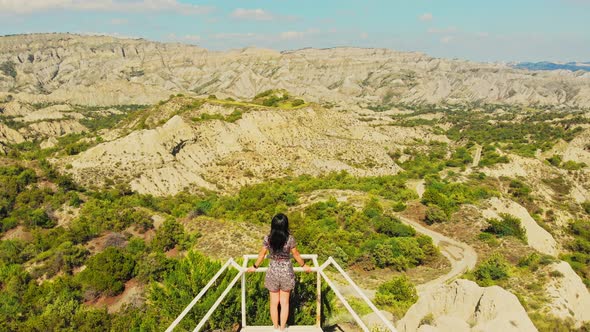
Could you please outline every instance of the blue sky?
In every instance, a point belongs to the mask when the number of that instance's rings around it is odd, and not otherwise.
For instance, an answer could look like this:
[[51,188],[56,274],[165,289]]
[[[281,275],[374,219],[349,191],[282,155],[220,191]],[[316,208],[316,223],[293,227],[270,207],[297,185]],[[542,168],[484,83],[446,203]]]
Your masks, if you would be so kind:
[[590,61],[590,0],[498,0],[494,1],[440,0],[314,0],[236,0],[232,1],[162,0],[0,0],[0,35],[39,32],[69,32],[87,34],[105,34],[124,37],[138,37],[159,41],[188,43],[215,50],[222,50],[252,46],[282,50],[310,47],[323,48],[339,46],[353,46],[387,48],[403,51],[420,51],[433,56],[481,61]]

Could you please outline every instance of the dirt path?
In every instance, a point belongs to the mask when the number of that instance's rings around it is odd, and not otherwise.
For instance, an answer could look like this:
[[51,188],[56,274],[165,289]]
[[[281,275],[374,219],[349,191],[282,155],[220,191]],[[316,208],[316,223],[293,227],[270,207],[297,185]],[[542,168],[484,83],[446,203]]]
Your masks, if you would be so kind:
[[439,285],[455,279],[468,270],[474,268],[477,262],[477,253],[472,247],[464,243],[459,242],[427,228],[417,222],[402,216],[397,215],[403,223],[410,225],[415,228],[418,232],[429,236],[433,239],[433,243],[439,247],[441,254],[447,258],[451,264],[451,271],[446,274],[428,282],[417,286],[418,293],[426,292]]
[[[439,247],[441,254],[447,258],[451,265],[451,270],[446,274],[425,283],[417,286],[418,293],[426,292],[439,285],[455,279],[466,271],[475,267],[477,260],[477,254],[472,247],[464,243],[457,241],[430,229],[415,221],[391,211],[390,212],[398,217],[402,222],[415,228],[417,232],[424,234],[432,238],[434,244]],[[352,198],[358,199],[358,197],[363,196],[363,192],[339,190],[318,190],[304,200],[307,206],[318,201],[324,200],[331,195],[338,197],[338,201],[348,201]],[[344,295],[358,296],[352,287],[340,283],[340,289]],[[375,294],[375,290],[363,289],[363,291],[368,297],[373,298]],[[421,190],[417,187],[424,187],[424,181],[420,181],[416,183],[416,189],[420,196]],[[390,201],[383,199],[382,204],[389,205]],[[481,148],[477,149],[481,154]]]
[[481,158],[482,148],[481,146],[477,145],[476,148],[476,150],[473,158],[472,167],[477,167],[479,164]]
[[[447,273],[435,279],[429,281],[416,287],[419,294],[427,292],[442,284],[446,283],[455,279],[467,271],[474,268],[477,262],[478,257],[476,251],[470,246],[464,243],[457,241],[439,233],[429,229],[417,222],[397,214],[397,216],[402,222],[415,228],[417,232],[428,236],[432,238],[433,242],[440,250],[442,255],[448,259],[451,265],[451,270]],[[358,296],[352,287],[345,285],[341,290],[344,294]],[[375,294],[375,290],[363,289],[363,291],[369,298],[373,298]]]
[[415,189],[420,199],[422,199],[422,197],[425,191],[425,182],[424,180],[420,180],[416,185]]
[[[427,228],[415,221],[402,216],[398,214],[397,216],[402,222],[415,228],[417,232],[431,237],[434,244],[438,246],[442,255],[446,257],[451,263],[451,271],[444,275],[420,285],[416,287],[419,296],[435,289],[442,284],[449,282],[457,278],[468,270],[474,268],[477,262],[477,253],[472,247],[464,243],[454,240]],[[380,325],[381,321],[376,314],[371,313],[362,317],[364,322],[370,325]],[[338,288],[346,296],[353,296],[358,297],[358,295],[351,286],[346,285]],[[363,289],[364,294],[372,300],[375,295],[375,290]],[[393,319],[392,315],[386,311],[382,311],[386,318]]]

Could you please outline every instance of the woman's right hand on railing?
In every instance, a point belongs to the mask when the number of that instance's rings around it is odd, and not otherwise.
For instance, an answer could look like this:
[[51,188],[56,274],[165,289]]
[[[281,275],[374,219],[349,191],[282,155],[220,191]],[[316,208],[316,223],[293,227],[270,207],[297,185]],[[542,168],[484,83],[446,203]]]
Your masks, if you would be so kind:
[[245,271],[249,273],[257,271],[256,270],[256,268],[252,266],[250,267]]

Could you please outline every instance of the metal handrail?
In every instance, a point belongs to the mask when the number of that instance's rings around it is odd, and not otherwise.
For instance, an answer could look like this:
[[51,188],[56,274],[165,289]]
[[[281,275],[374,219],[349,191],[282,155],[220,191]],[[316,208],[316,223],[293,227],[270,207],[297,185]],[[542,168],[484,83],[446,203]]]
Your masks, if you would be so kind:
[[[369,329],[354,310],[343,295],[338,290],[335,285],[323,271],[330,265],[333,265],[336,269],[355,290],[359,293],[361,297],[371,309],[383,322],[388,329],[393,332],[397,331],[391,322],[389,322],[370,300],[346,273],[334,259],[330,257],[320,266],[317,260],[317,255],[305,254],[301,254],[302,259],[311,259],[314,267],[310,270],[317,273],[317,310],[316,325],[319,329],[321,322],[321,278],[323,278],[343,304],[364,332],[369,332]],[[242,266],[239,265],[231,258],[224,264],[216,274],[183,311],[170,325],[165,332],[172,332],[173,330],[220,276],[230,266],[238,270],[238,274],[234,278],[194,329],[193,332],[198,332],[205,324],[210,317],[240,278],[241,278],[241,294],[242,328],[246,327],[246,273],[248,260],[257,258],[257,255],[244,255],[244,260]],[[264,273],[269,269],[265,267],[256,269],[256,273]],[[300,267],[295,267],[294,272],[302,272],[305,270]]]

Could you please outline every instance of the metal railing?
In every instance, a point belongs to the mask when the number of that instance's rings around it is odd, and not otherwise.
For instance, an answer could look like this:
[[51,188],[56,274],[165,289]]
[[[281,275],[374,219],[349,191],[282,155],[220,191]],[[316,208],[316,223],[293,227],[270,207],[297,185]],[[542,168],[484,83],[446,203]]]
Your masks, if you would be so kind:
[[[301,254],[302,259],[312,259],[313,265],[312,272],[317,272],[316,285],[316,301],[317,309],[316,322],[315,326],[321,329],[321,280],[323,278],[364,332],[369,332],[370,330],[355,311],[333,282],[324,271],[330,265],[334,266],[336,269],[361,297],[370,308],[380,319],[388,330],[396,332],[396,330],[392,323],[387,319],[354,282],[333,258],[329,257],[322,265],[318,265],[317,255],[313,254]],[[240,278],[241,278],[241,312],[242,328],[247,327],[246,314],[246,272],[249,260],[257,258],[257,255],[244,255],[242,267],[231,258],[225,263],[209,282],[186,307],[182,312],[170,325],[165,332],[172,332],[174,329],[215,282],[230,266],[236,269],[238,273],[211,307],[192,332],[196,332],[200,331],[210,317]],[[263,273],[267,271],[268,267],[260,267],[254,272],[259,273]],[[294,272],[304,272],[303,268],[299,267],[294,267]]]

